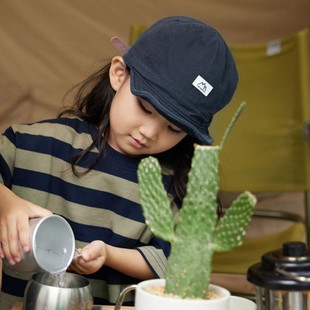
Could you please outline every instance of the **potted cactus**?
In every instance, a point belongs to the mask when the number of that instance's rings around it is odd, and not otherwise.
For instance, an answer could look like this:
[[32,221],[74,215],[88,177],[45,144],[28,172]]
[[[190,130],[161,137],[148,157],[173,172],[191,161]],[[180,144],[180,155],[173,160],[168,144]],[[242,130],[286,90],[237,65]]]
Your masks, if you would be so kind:
[[[146,221],[153,233],[157,236],[171,243],[171,253],[168,260],[165,279],[150,280],[140,283],[136,289],[135,310],[148,310],[217,309],[229,309],[230,292],[209,283],[212,267],[212,258],[215,251],[228,251],[241,245],[256,204],[256,198],[249,192],[242,193],[232,204],[223,217],[218,218],[217,209],[217,199],[219,178],[218,169],[220,152],[229,133],[245,105],[241,104],[225,132],[220,145],[216,146],[202,146],[196,145],[190,171],[188,176],[187,191],[176,224],[174,221],[169,199],[162,183],[161,168],[156,158],[152,157],[145,158],[139,163],[138,174],[141,203]],[[165,296],[154,295],[147,289],[140,289],[146,286],[156,286],[159,290],[162,285]],[[214,299],[207,297],[210,291],[218,291],[222,297]],[[145,298],[147,304],[143,304]],[[159,305],[155,303],[159,300]]]

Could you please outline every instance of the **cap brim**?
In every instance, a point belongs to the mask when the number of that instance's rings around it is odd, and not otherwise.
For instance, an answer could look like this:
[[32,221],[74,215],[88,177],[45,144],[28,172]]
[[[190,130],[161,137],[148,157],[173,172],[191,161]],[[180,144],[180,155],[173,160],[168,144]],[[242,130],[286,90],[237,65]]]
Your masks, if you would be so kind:
[[153,82],[151,86],[147,80],[138,74],[135,70],[131,70],[131,92],[137,96],[145,99],[152,104],[155,109],[162,115],[172,123],[181,129],[185,132],[193,137],[198,141],[203,144],[210,145],[213,143],[213,139],[209,133],[208,128],[204,128],[198,131],[195,126],[191,123],[186,115],[182,114],[179,110],[172,106],[171,106],[170,102],[173,102],[174,98],[169,99],[169,93],[166,93],[166,97],[158,100],[158,93],[160,93]]

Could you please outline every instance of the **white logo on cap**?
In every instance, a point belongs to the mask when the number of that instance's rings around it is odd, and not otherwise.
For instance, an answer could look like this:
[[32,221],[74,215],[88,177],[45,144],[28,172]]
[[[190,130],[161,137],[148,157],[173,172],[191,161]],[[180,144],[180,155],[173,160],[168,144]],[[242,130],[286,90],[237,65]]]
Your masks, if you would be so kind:
[[192,85],[197,89],[205,96],[207,97],[214,87],[210,85],[210,84],[199,75],[198,75],[194,81],[193,81]]

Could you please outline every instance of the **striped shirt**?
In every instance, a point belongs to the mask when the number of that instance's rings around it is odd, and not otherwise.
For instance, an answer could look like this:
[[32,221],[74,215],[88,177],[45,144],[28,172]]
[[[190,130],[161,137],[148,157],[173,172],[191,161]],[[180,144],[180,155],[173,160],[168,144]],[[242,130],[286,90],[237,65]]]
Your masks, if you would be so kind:
[[[20,197],[62,216],[68,221],[74,233],[76,241],[76,247],[79,248],[94,240],[101,240],[110,245],[123,248],[138,249],[154,273],[156,277],[163,277],[166,264],[166,259],[170,251],[170,245],[160,239],[153,236],[146,225],[139,202],[137,179],[137,168],[140,158],[127,156],[108,147],[105,154],[91,171],[82,177],[78,177],[73,174],[70,163],[73,156],[80,152],[90,145],[96,133],[96,128],[88,123],[78,118],[61,118],[23,125],[14,125],[6,130],[0,137],[0,182],[9,188]],[[99,271],[88,276],[92,287],[95,304],[114,304],[120,291],[125,287],[139,281],[110,268],[103,266]],[[0,296],[0,309],[9,309],[13,302],[21,301],[27,281],[32,275],[27,273],[17,273],[4,266],[2,285],[2,290]],[[94,149],[79,165],[79,169],[87,168],[95,159],[99,151]],[[164,181],[166,188],[171,180],[169,176],[165,176]],[[128,304],[132,304],[133,294],[129,299]]]

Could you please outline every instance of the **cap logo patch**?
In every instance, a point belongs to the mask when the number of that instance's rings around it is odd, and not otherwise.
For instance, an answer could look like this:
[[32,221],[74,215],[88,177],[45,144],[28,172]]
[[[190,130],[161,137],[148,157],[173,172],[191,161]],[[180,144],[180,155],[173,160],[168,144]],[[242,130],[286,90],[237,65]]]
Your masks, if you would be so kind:
[[199,75],[198,75],[194,81],[193,81],[192,85],[197,89],[205,96],[207,97],[212,90],[214,88],[208,82]]

